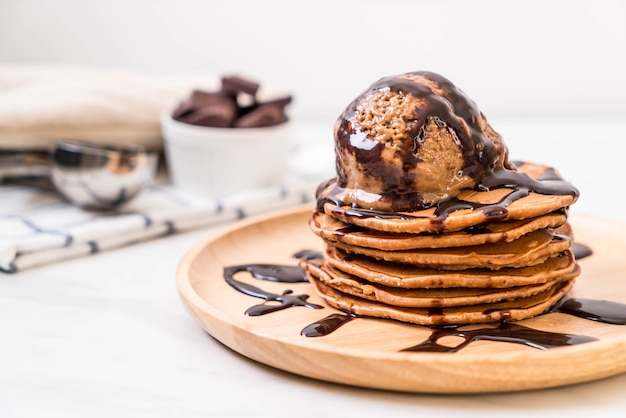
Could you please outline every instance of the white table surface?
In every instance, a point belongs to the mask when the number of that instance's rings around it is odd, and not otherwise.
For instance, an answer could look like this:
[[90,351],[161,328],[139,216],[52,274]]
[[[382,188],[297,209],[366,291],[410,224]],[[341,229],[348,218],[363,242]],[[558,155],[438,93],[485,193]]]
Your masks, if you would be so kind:
[[[220,227],[213,227],[134,245],[104,253],[27,270],[14,275],[0,275],[0,417],[303,417],[355,416],[360,418],[385,416],[404,417],[556,417],[623,416],[626,409],[626,374],[573,386],[516,393],[469,395],[439,395],[385,392],[326,383],[276,370],[248,359],[228,349],[206,333],[185,311],[175,287],[175,270],[182,256],[197,242]],[[494,121],[491,125],[504,136],[512,158],[549,163],[581,189],[581,198],[571,209],[626,223],[626,212],[620,208],[625,176],[622,145],[626,140],[626,121]],[[298,154],[298,163],[312,164],[312,173],[332,166],[330,127],[301,124],[297,131],[301,151],[308,149],[319,159],[314,163]]]

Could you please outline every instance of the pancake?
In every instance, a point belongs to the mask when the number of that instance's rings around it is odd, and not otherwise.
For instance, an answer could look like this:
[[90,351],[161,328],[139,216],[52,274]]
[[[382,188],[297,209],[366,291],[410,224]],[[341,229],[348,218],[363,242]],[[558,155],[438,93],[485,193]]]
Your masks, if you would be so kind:
[[[409,233],[440,232],[457,231],[470,227],[494,221],[512,220],[521,220],[536,217],[567,208],[576,201],[577,195],[561,195],[541,194],[534,192],[529,192],[524,196],[513,199],[512,203],[505,205],[501,203],[507,198],[518,192],[522,194],[523,190],[505,187],[486,191],[479,191],[468,189],[461,192],[456,198],[455,202],[462,204],[467,208],[454,211],[444,216],[435,215],[437,208],[433,207],[413,212],[382,212],[356,208],[349,205],[339,205],[331,201],[322,201],[320,207],[322,212],[343,222],[374,230],[396,233]],[[553,173],[554,169],[548,166],[525,162],[518,166],[518,170],[527,174],[532,178],[539,179],[547,173]],[[336,187],[336,183],[330,182],[326,187],[319,191],[318,195],[323,196],[327,194],[327,190]]]
[[324,284],[312,274],[306,275],[319,295],[332,307],[361,316],[390,319],[428,326],[452,324],[456,325],[508,321],[518,321],[536,316],[547,311],[559,301],[573,285],[574,279],[563,280],[546,290],[534,295],[509,301],[455,307],[433,308],[412,308],[400,307],[369,300],[346,294]]
[[481,288],[503,288],[544,283],[570,274],[578,268],[572,250],[567,250],[558,256],[549,258],[545,262],[532,266],[517,268],[503,268],[498,270],[484,269],[470,269],[458,271],[436,269],[389,262],[383,262],[364,256],[350,255],[336,248],[328,247],[324,257],[327,264],[335,269],[372,283],[378,283],[382,285],[409,289],[420,288],[439,288],[458,287]]
[[505,301],[510,301],[535,295],[546,291],[563,280],[570,280],[579,274],[579,268],[566,275],[561,275],[554,279],[543,283],[505,288],[480,288],[460,287],[438,288],[415,288],[409,289],[375,284],[348,274],[327,265],[322,265],[316,262],[304,261],[299,264],[308,274],[328,286],[345,294],[398,307],[421,308],[433,308],[475,305]]
[[318,236],[328,241],[339,242],[349,245],[391,251],[398,251],[422,248],[440,248],[479,245],[504,241],[510,242],[537,229],[556,228],[566,223],[567,217],[565,213],[554,212],[536,217],[522,220],[510,220],[479,225],[463,230],[446,233],[401,234],[370,230],[343,222],[326,214],[315,211],[312,215],[309,222],[310,229]]
[[325,241],[326,246],[336,247],[349,254],[360,254],[380,260],[448,270],[460,270],[470,268],[482,268],[497,269],[505,267],[524,267],[538,264],[551,257],[556,256],[570,247],[571,242],[565,235],[557,234],[548,229],[540,229],[525,235],[511,242],[500,242],[482,245],[462,247],[417,249],[398,251],[389,251],[349,245],[339,242]]

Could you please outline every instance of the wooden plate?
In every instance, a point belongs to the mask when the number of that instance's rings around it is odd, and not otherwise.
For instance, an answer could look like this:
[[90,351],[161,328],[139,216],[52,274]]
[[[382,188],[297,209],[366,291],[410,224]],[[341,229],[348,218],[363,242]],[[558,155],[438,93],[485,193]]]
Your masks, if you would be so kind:
[[[307,222],[313,207],[305,206],[278,212],[237,223],[195,245],[182,259],[177,270],[177,289],[187,310],[203,329],[230,348],[252,359],[286,371],[321,380],[370,388],[427,393],[467,393],[513,391],[551,387],[594,380],[626,371],[626,326],[603,323],[561,313],[550,313],[520,322],[527,327],[546,331],[594,337],[595,342],[545,349],[507,342],[474,341],[457,352],[424,352],[402,351],[429,339],[431,328],[372,318],[354,318],[332,332],[318,337],[301,336],[302,329],[338,311],[328,306],[317,296],[309,283],[282,283],[256,279],[246,272],[237,274],[237,280],[268,292],[279,294],[291,289],[294,295],[309,295],[308,302],[323,306],[320,310],[297,306],[257,316],[245,315],[246,310],[265,301],[238,291],[224,280],[223,269],[229,266],[264,263],[296,266],[293,253],[304,249],[321,250],[321,241],[309,230]],[[571,297],[626,303],[626,226],[591,216],[572,213],[570,219],[575,231],[576,241],[588,245],[595,254],[580,260],[583,272],[570,293]],[[445,337],[451,341],[437,341],[442,344],[459,345],[459,337]]]

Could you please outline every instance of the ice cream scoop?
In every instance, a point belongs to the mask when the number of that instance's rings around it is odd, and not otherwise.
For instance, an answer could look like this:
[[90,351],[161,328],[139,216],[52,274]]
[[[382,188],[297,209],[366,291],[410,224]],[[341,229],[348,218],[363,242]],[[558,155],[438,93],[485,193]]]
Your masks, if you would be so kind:
[[486,118],[470,98],[446,78],[432,72],[418,71],[379,79],[349,104],[336,122],[334,131],[336,158],[337,184],[346,191],[343,197],[344,203],[377,209],[407,210],[428,208],[440,201],[457,196],[462,189],[477,188],[498,168],[515,169],[508,159],[508,151],[500,135],[491,128]]

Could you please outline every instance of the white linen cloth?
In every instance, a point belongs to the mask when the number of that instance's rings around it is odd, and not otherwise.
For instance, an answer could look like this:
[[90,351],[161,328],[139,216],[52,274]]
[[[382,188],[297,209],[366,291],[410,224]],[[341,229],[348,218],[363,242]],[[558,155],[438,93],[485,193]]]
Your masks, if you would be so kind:
[[312,182],[294,180],[283,186],[254,190],[233,195],[220,201],[204,199],[188,195],[167,185],[155,185],[144,190],[137,198],[118,210],[110,212],[98,212],[83,210],[67,202],[54,191],[44,191],[30,187],[7,185],[0,186],[0,273],[14,273],[37,266],[92,254],[135,243],[205,226],[215,225],[270,211],[313,201],[316,184]]
[[78,139],[96,143],[133,143],[160,150],[163,146],[159,122],[159,116],[163,110],[172,107],[195,89],[216,89],[220,78],[208,74],[186,73],[165,74],[67,65],[0,64],[0,149],[34,149],[45,150],[60,139]]

